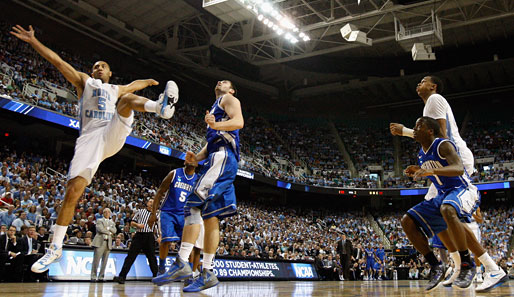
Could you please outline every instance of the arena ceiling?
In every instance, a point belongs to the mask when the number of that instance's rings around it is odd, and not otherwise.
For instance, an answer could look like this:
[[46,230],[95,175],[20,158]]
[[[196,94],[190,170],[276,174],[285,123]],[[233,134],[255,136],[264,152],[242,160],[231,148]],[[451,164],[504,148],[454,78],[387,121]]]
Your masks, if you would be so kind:
[[[322,94],[353,80],[367,81],[400,76],[401,68],[407,75],[437,70],[437,71],[480,62],[471,55],[459,54],[459,49],[467,50],[477,47],[487,48],[488,44],[506,43],[514,34],[514,0],[451,0],[407,1],[408,5],[399,5],[390,0],[361,0],[359,5],[356,0],[275,0],[271,1],[286,14],[292,17],[303,31],[309,34],[311,41],[290,44],[254,18],[232,24],[226,24],[202,8],[202,0],[162,0],[12,0],[17,3],[54,19],[116,49],[170,69],[181,69],[180,74],[184,79],[192,79],[197,74],[215,78],[224,77],[234,80],[245,87],[278,97],[284,91],[302,97]],[[409,26],[429,23],[432,10],[440,18],[443,29],[444,45],[435,48],[435,53],[450,53],[461,57],[457,63],[443,54],[443,61],[431,62],[412,62],[410,55],[395,40],[394,17]],[[373,46],[345,42],[338,30],[347,23],[353,23],[373,39]],[[488,60],[492,60],[493,53],[487,53]],[[383,63],[383,67],[377,67],[377,63]]]

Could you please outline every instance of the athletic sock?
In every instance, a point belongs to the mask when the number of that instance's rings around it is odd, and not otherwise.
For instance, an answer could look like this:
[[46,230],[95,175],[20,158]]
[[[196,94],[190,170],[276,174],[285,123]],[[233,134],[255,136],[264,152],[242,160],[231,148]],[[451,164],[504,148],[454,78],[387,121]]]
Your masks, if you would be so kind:
[[58,249],[61,248],[62,248],[64,237],[65,237],[68,226],[63,226],[56,224],[54,227],[54,232],[52,242],[52,244],[55,244]]
[[461,263],[461,267],[465,268],[470,267],[471,267],[472,264],[470,256],[469,250],[464,250],[466,251],[458,251],[459,255],[460,255]]
[[455,270],[461,269],[460,268],[461,264],[461,260],[459,252],[455,251],[455,252],[450,253],[450,257],[451,257],[454,263],[454,266]]
[[212,270],[213,268],[213,261],[215,254],[212,254],[204,253],[203,258],[203,268],[205,269]]
[[159,106],[158,105],[156,101],[148,100],[144,105],[144,110],[148,112],[158,113]]
[[493,259],[489,256],[487,252],[485,252],[482,256],[478,257],[479,261],[483,264],[485,268],[485,272],[498,271],[499,269],[498,265],[495,263]]
[[425,255],[424,256],[426,260],[431,266],[435,266],[439,264],[440,263],[437,259],[433,251],[431,251]]
[[188,263],[190,262],[188,260],[194,246],[194,244],[186,242],[182,242],[179,252],[179,256],[183,262]]

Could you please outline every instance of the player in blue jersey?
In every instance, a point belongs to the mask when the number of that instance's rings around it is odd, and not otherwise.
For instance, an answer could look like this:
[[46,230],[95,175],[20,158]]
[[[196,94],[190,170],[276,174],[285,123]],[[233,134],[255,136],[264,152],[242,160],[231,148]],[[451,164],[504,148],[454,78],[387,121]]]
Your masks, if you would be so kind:
[[374,255],[374,251],[371,245],[367,245],[369,246],[366,248],[365,247],[366,259],[366,265],[365,280],[374,280],[374,270],[375,262]]
[[239,129],[243,128],[244,122],[240,102],[235,96],[236,90],[232,82],[227,80],[217,82],[215,89],[216,99],[210,111],[206,111],[205,120],[207,127],[207,143],[198,154],[187,152],[186,160],[193,162],[206,161],[199,174],[199,178],[192,194],[187,198],[185,213],[185,225],[183,233],[182,242],[177,259],[166,273],[151,280],[159,285],[191,277],[192,272],[187,262],[195,241],[199,234],[199,223],[203,218],[205,230],[204,245],[203,270],[201,276],[192,284],[184,288],[184,292],[197,292],[217,285],[219,282],[212,271],[214,256],[219,243],[219,219],[236,214],[236,202],[235,191],[233,183],[236,177],[239,158]]
[[375,252],[374,250],[375,256],[375,271],[379,273],[378,274],[377,280],[382,280],[385,275],[385,261],[384,263],[385,255],[385,251],[383,247],[383,244],[380,244],[378,248],[375,247]]
[[[477,209],[480,199],[477,189],[470,182],[465,172],[464,167],[454,144],[448,139],[435,137],[441,136],[440,127],[437,121],[428,117],[423,117],[417,120],[414,132],[414,138],[423,146],[418,155],[419,165],[410,165],[405,171],[406,175],[416,178],[426,176],[431,179],[438,191],[438,195],[430,200],[426,200],[411,208],[402,219],[402,226],[409,239],[417,250],[424,255],[426,260],[432,265],[430,280],[426,290],[431,291],[437,287],[444,277],[445,265],[439,262],[429,247],[426,236],[431,237],[438,234],[443,241],[449,241],[456,247],[461,259],[460,272],[452,286],[463,289],[470,287],[475,276],[476,271],[468,250],[468,242],[471,250],[478,255],[486,255],[485,250],[474,240],[475,236],[466,232],[463,222],[469,222],[473,212]],[[503,282],[503,278],[496,280],[488,290]],[[498,276],[499,275],[504,271],[497,267]],[[424,234],[418,229],[421,228]]]
[[[149,226],[153,226],[157,219],[156,215],[158,208],[160,211],[160,221],[161,240],[159,250],[159,274],[165,273],[165,264],[171,243],[175,241],[180,241],[184,224],[184,208],[187,198],[192,191],[197,178],[195,171],[197,164],[185,162],[185,167],[170,171],[161,184],[154,198],[152,213],[148,221]],[[165,200],[162,198],[166,192]]]

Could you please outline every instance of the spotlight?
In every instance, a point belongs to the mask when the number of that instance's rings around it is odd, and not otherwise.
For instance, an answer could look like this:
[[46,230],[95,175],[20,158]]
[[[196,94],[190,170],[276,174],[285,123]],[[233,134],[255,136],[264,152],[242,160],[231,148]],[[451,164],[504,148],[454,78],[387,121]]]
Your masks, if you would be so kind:
[[264,16],[261,14],[258,15],[258,20],[261,21],[263,20]]

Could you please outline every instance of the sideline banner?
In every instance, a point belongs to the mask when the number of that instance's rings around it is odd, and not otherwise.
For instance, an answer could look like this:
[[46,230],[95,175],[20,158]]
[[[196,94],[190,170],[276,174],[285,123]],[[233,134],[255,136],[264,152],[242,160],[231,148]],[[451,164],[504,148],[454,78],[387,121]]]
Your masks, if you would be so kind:
[[[255,280],[259,279],[264,280],[317,280],[318,276],[312,263],[277,262],[256,260],[215,259],[214,268],[214,272],[220,280],[250,279]],[[49,277],[56,280],[89,280],[90,278],[93,259],[93,250],[72,249],[66,248],[63,251],[63,255],[60,261],[51,265],[49,269]],[[152,274],[147,260],[145,255],[139,253],[127,276],[127,280],[144,280],[152,278]],[[127,255],[127,250],[112,250],[109,256],[105,273],[105,279],[109,280],[120,273],[125,258]],[[171,266],[176,257],[168,257],[166,263],[167,267]]]

